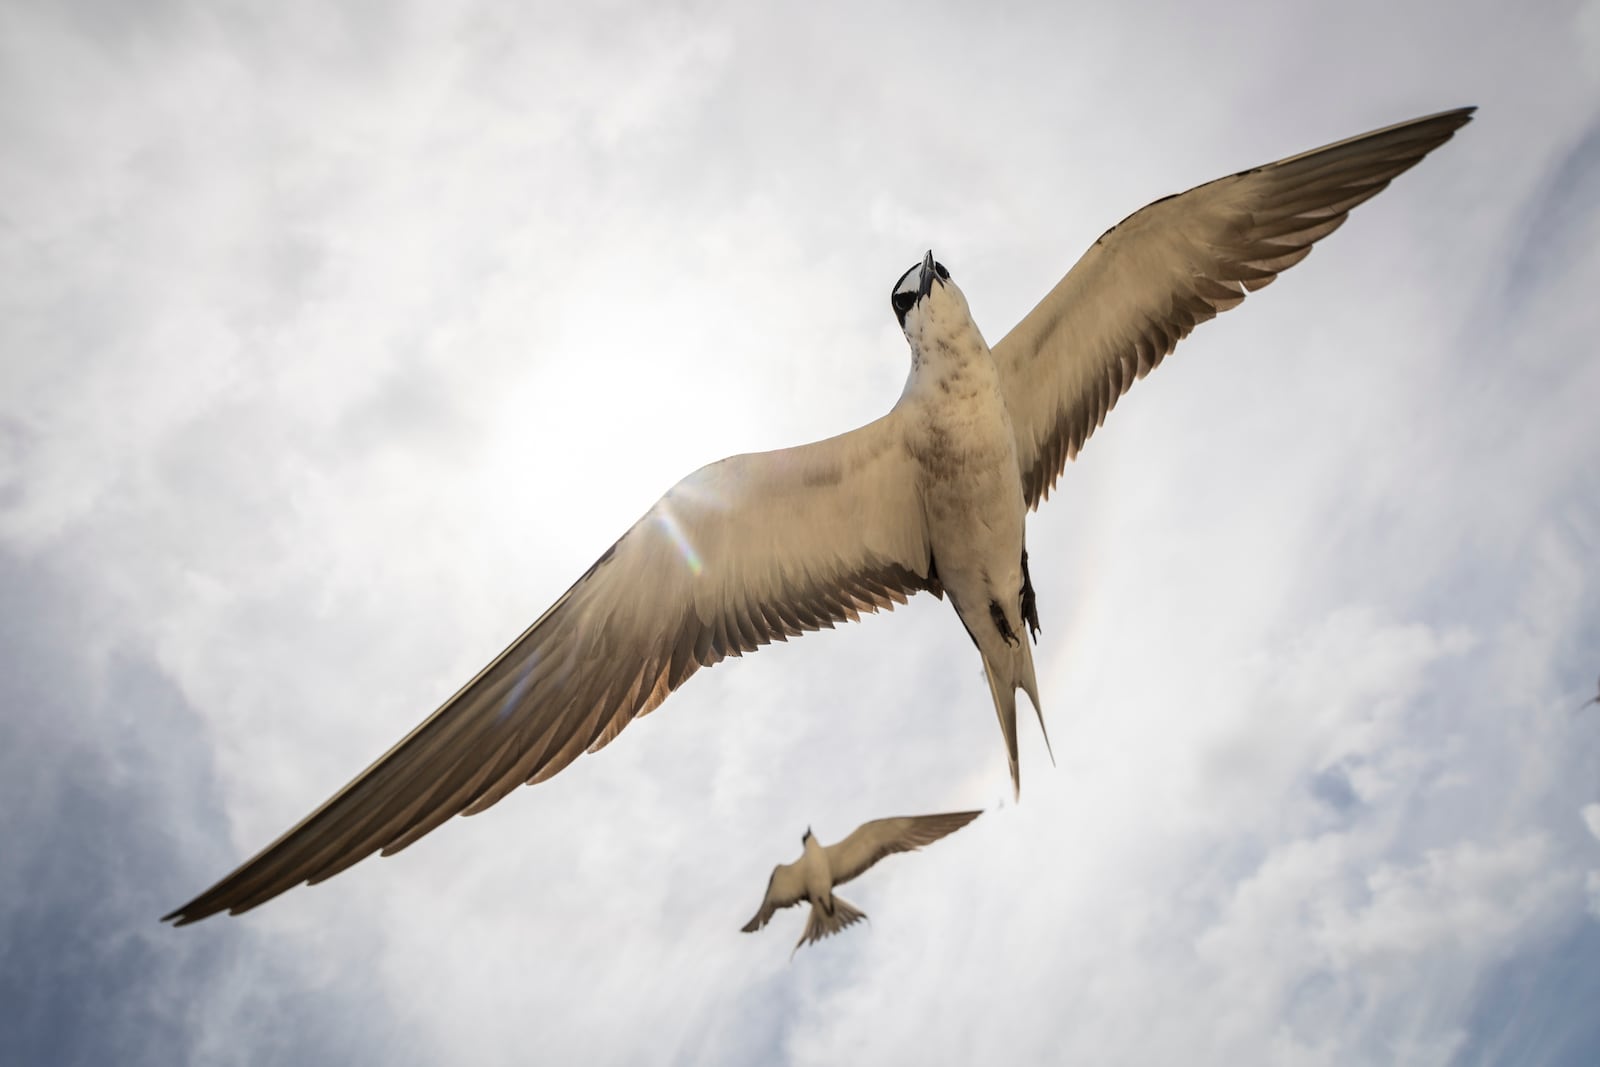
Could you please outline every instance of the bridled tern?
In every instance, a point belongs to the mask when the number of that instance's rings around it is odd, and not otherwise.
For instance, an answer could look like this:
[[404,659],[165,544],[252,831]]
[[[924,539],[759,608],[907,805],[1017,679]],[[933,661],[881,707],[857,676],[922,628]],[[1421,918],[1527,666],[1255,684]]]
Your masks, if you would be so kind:
[[917,850],[965,826],[981,814],[980,810],[955,813],[880,819],[864,823],[839,843],[823,847],[808,828],[802,839],[803,853],[796,862],[774,867],[762,904],[755,915],[741,930],[753,933],[767,924],[777,911],[809,899],[812,906],[804,931],[794,948],[826,938],[867,917],[865,913],[832,892],[834,888],[863,874],[883,858],[894,853]]
[[1474,111],[1465,107],[1406,122],[1233,175],[1154,202],[1105,232],[1032,311],[990,349],[949,273],[930,252],[895,284],[890,301],[911,348],[911,371],[902,395],[888,414],[856,430],[813,444],[714,462],[676,484],[525,632],[423,723],[304,820],[202,895],[165,917],[182,925],[222,911],[242,913],[300,883],[323,881],[374,852],[395,853],[457,814],[480,813],[521,784],[545,781],[581,754],[602,748],[701,669],[763,645],[900,603],[921,590],[947,596],[981,657],[1001,728],[1014,788],[1020,794],[1015,705],[1018,688],[1040,709],[1029,641],[1039,624],[1024,538],[1025,520],[1123,393],[1195,327],[1265,286],[1344,222],[1348,212],[1453,136]]

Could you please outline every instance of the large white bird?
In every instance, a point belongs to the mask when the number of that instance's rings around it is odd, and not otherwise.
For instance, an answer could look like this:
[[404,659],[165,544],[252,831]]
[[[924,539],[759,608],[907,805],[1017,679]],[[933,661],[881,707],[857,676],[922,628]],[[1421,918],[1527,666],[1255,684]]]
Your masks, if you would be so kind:
[[880,819],[864,823],[842,841],[822,847],[808,827],[802,839],[803,853],[795,863],[775,866],[759,910],[742,929],[753,933],[766,925],[777,911],[809,899],[812,907],[804,930],[794,949],[832,935],[867,917],[865,913],[834,893],[834,888],[859,876],[890,854],[916,850],[956,831],[980,816],[980,811]]
[[931,252],[896,283],[890,300],[911,348],[911,370],[902,396],[884,417],[853,431],[805,446],[728,458],[696,471],[673,487],[541,617],[442,707],[307,818],[203,894],[166,917],[183,925],[223,910],[241,913],[302,882],[319,883],[376,851],[396,853],[456,814],[481,812],[520,785],[550,778],[582,753],[603,747],[701,668],[788,637],[899,603],[920,590],[948,596],[983,661],[1017,791],[1016,689],[1040,706],[1027,632],[1039,629],[1024,540],[1025,519],[1123,393],[1195,327],[1265,286],[1344,222],[1347,213],[1450,138],[1474,110],[1467,107],[1413,120],[1250,170],[1154,202],[1107,231],[1028,315],[991,350],[971,317],[964,296]]

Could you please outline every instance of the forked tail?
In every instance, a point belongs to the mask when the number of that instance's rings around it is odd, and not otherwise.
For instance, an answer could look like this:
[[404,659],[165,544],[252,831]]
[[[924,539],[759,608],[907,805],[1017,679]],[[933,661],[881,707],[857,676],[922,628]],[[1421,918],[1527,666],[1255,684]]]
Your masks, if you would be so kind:
[[1016,722],[1016,692],[1019,688],[1026,693],[1035,710],[1051,762],[1055,763],[1039,699],[1030,645],[1026,639],[1017,644],[1007,646],[995,657],[983,654],[984,667],[1005,743],[1016,798],[1020,800],[1020,776]]
[[821,905],[813,902],[804,932],[791,953],[791,957],[802,945],[826,938],[866,918],[866,914],[836,894],[832,898],[832,913],[827,913]]

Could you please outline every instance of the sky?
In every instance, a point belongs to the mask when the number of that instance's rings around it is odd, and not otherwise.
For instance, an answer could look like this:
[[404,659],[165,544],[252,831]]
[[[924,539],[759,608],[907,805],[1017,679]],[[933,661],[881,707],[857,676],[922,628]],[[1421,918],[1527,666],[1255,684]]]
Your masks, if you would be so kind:
[[[0,4],[0,896],[0,1062],[24,1064],[836,1063],[1587,1064],[1600,1059],[1600,713],[1600,526],[1600,321],[1600,3],[952,5],[108,3]],[[894,404],[910,362],[887,298],[899,274],[933,247],[995,342],[1113,222],[1159,196],[1385,124],[1470,103],[1478,117],[1267,289],[1201,329],[1122,400],[1028,525],[1042,633],[1035,658],[1056,764],[1029,720],[1021,727],[1023,794],[1015,804],[982,670],[949,605],[930,598],[706,670],[603,752],[421,842],[248,913],[175,930],[157,921],[307,813],[495,656],[675,480],[719,456],[813,441],[872,420]],[[871,817],[975,808],[985,817],[920,854],[890,858],[845,892],[872,921],[788,958],[801,911],[742,935],[774,864],[795,859],[806,827],[831,842]]]

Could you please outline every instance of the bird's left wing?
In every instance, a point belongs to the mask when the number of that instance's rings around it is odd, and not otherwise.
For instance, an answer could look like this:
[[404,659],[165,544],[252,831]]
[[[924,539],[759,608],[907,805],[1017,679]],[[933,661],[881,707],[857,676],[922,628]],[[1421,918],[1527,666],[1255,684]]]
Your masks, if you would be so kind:
[[871,424],[825,441],[775,452],[737,456],[706,466],[678,483],[516,641],[415,730],[298,825],[206,892],[166,917],[182,925],[225,910],[238,914],[300,883],[322,881],[376,851],[397,852],[456,814],[481,812],[519,785],[548,779],[583,752],[604,746],[636,717],[651,711],[698,669],[769,643],[899,603],[918,590],[939,588],[930,577],[930,555],[914,463],[903,446],[902,413],[898,408]]
[[1351,211],[1444,142],[1469,121],[1474,108],[1463,108],[1405,122],[1217,180],[1148,205],[1102,235],[1046,297],[992,349],[1014,430],[1026,502],[1035,508],[1122,394],[1164,359],[1195,326],[1236,305],[1308,255],[1313,243],[1337,229]]
[[789,907],[800,902],[806,896],[803,879],[800,874],[799,862],[791,864],[774,867],[763,901],[754,917],[742,928],[742,932],[754,932],[765,926],[777,910]]
[[914,850],[931,843],[965,826],[980,815],[981,810],[954,813],[880,819],[864,823],[843,840],[827,847],[826,851],[835,886],[843,884],[859,876],[883,858],[894,853]]

